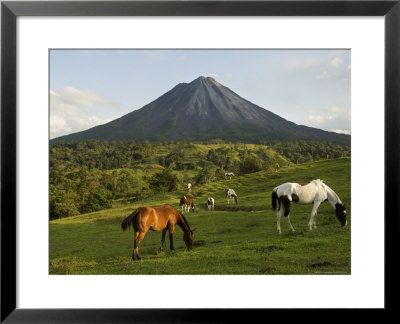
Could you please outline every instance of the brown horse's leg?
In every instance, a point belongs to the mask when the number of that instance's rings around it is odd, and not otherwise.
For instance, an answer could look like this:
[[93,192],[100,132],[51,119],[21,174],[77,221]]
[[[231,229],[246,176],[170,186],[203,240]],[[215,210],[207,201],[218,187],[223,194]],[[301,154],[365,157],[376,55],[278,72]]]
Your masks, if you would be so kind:
[[136,230],[134,233],[134,247],[132,256],[132,260],[135,261],[136,259],[136,255],[137,241],[139,234],[138,230],[137,232]]
[[163,230],[162,233],[161,245],[160,246],[159,251],[160,253],[163,249],[164,244],[165,240],[165,236],[167,231],[167,228]]
[[137,232],[138,234],[137,236],[135,232],[134,252],[134,254],[132,258],[133,261],[135,261],[135,256],[137,260],[141,260],[141,258],[139,254],[139,245],[140,243],[143,239],[145,235],[145,232]]
[[174,227],[175,226],[171,225],[169,227],[169,232],[170,248],[172,250],[174,250],[173,243],[173,239]]

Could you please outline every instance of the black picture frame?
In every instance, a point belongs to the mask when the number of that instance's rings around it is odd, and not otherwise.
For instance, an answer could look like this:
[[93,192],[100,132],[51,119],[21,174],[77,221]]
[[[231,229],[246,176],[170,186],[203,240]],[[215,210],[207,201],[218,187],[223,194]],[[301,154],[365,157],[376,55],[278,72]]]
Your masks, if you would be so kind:
[[[386,1],[293,1],[262,1],[90,1],[5,1],[1,3],[1,322],[10,323],[87,323],[91,322],[112,323],[172,322],[183,323],[216,322],[235,322],[244,317],[248,319],[263,316],[266,309],[251,310],[239,309],[230,310],[226,309],[135,309],[16,309],[16,276],[16,194],[17,190],[16,183],[16,112],[16,19],[20,16],[385,16],[385,180],[385,188],[374,188],[380,191],[385,190],[385,310],[394,310],[397,305],[396,291],[399,281],[396,269],[393,265],[398,255],[400,221],[399,214],[399,161],[400,149],[399,145],[400,71],[400,0]],[[374,202],[374,207],[381,215],[384,202]],[[136,298],[133,291],[132,298]]]

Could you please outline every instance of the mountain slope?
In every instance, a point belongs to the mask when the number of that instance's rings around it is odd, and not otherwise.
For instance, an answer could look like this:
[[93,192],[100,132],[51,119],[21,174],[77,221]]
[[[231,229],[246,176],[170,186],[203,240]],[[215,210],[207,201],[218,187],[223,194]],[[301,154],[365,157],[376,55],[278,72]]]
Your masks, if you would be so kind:
[[282,140],[321,140],[350,145],[350,136],[298,125],[283,118],[244,99],[212,78],[208,77],[200,77],[189,83],[181,83],[154,101],[143,107],[108,123],[80,132],[56,138],[51,142],[68,141],[76,141],[94,139],[126,141],[124,140],[134,140],[139,141],[148,140],[153,142],[170,140],[177,141],[187,140],[191,141],[221,138],[225,140],[255,142]]

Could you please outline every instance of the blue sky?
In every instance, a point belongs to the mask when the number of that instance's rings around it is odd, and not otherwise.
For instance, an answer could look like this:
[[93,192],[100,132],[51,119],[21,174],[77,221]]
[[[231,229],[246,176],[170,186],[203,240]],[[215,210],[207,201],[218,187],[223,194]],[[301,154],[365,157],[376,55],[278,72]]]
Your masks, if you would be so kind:
[[349,50],[50,50],[50,138],[83,130],[112,120],[140,108],[154,100],[181,82],[190,82],[200,76],[211,76],[244,98],[293,122],[326,130],[351,134],[350,113],[351,55]]

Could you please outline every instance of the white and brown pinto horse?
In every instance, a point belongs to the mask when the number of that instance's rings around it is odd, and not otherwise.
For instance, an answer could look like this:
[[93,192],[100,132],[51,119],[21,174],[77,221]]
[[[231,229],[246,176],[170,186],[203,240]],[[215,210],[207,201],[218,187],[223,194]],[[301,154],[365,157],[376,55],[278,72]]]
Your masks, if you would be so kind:
[[228,204],[229,204],[231,199],[235,199],[234,200],[237,205],[238,201],[238,197],[234,190],[232,189],[225,189],[226,197]]
[[132,226],[135,234],[133,255],[132,256],[132,261],[141,260],[139,253],[139,245],[143,239],[148,230],[158,231],[162,229],[162,234],[161,245],[159,251],[162,251],[165,239],[166,232],[169,231],[170,249],[174,251],[173,242],[173,238],[174,230],[176,225],[180,226],[184,234],[183,239],[188,249],[192,248],[194,237],[193,230],[191,230],[189,225],[183,214],[179,213],[176,209],[169,205],[164,205],[156,208],[148,207],[140,207],[131,213],[127,218],[122,221],[121,227],[124,232],[128,227]]
[[302,204],[312,204],[314,205],[312,210],[308,226],[309,226],[309,230],[316,229],[316,221],[317,209],[321,203],[327,200],[336,210],[336,215],[342,226],[347,225],[346,213],[346,209],[339,197],[334,191],[320,180],[314,180],[309,183],[285,183],[280,185],[273,189],[272,196],[272,206],[275,211],[277,206],[277,200],[279,203],[279,210],[277,214],[277,227],[278,233],[281,233],[280,220],[283,210],[290,229],[293,233],[295,231],[290,221],[290,208],[291,202]]
[[210,197],[207,200],[207,204],[208,210],[214,210],[215,203],[214,198]]
[[235,177],[235,174],[232,172],[227,172],[229,173],[225,173],[225,178],[228,179],[226,178],[232,179],[230,178]]
[[194,205],[192,196],[186,195],[180,199],[180,205],[183,214],[184,210],[187,212],[190,212],[190,208],[194,213]]

